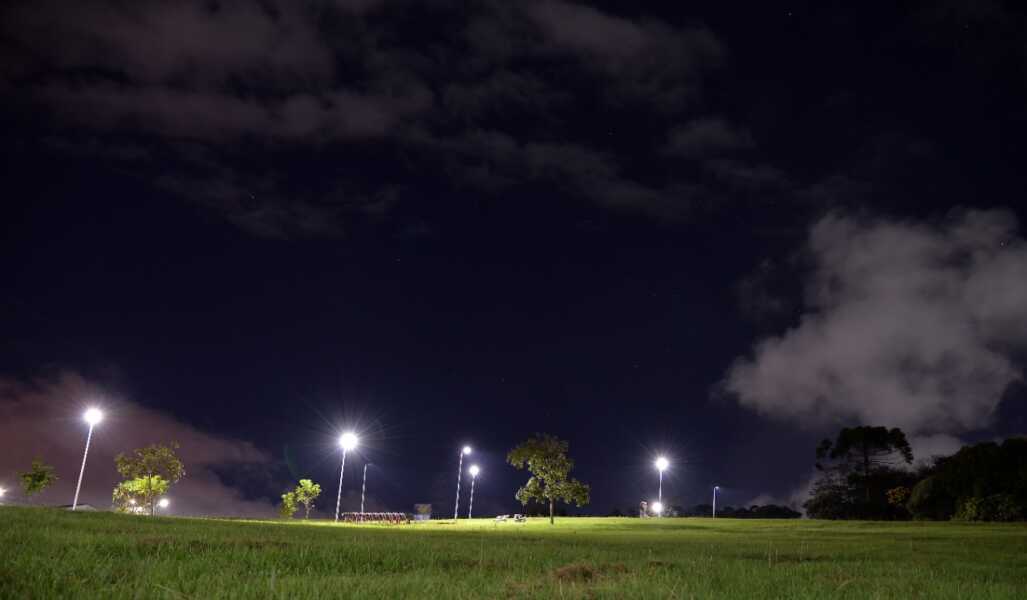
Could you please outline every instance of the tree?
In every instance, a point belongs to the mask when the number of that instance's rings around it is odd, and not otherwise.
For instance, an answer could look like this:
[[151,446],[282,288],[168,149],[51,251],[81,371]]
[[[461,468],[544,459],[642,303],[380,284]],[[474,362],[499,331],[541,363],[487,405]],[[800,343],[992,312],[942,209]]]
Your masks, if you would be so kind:
[[292,517],[298,509],[298,505],[295,493],[293,492],[287,492],[281,496],[282,502],[279,508],[279,515],[283,518],[292,518]]
[[575,463],[567,455],[569,444],[549,434],[538,434],[509,451],[507,458],[508,463],[518,469],[527,468],[531,475],[527,483],[518,490],[515,497],[525,506],[531,501],[548,503],[550,523],[554,523],[555,508],[556,502],[573,503],[580,507],[589,504],[590,487],[568,476]]
[[314,483],[309,479],[301,479],[298,485],[292,493],[297,503],[304,505],[305,511],[304,519],[309,518],[310,511],[314,506],[313,502],[320,496],[322,490],[319,484]]
[[29,470],[19,474],[23,490],[26,496],[31,497],[43,491],[55,482],[58,478],[54,472],[54,467],[46,464],[40,458],[36,458],[32,462]]
[[140,480],[145,489],[139,492],[145,500],[144,506],[149,509],[151,516],[155,514],[155,503],[158,496],[164,494],[185,475],[184,465],[173,452],[179,447],[176,442],[166,446],[155,444],[132,451],[129,455],[122,453],[115,458],[116,467],[119,473],[128,480]]
[[121,482],[114,488],[113,495],[114,508],[119,512],[134,513],[144,510],[150,510],[153,514],[153,508],[158,497],[167,493],[171,483],[159,475],[152,476],[135,478]]
[[963,447],[954,455],[937,459],[924,475],[923,479],[913,487],[906,506],[916,519],[1015,520],[1027,516],[1027,438],[1010,438],[1000,444],[989,442]]
[[887,491],[902,486],[912,486],[917,479],[908,467],[913,461],[912,451],[904,433],[897,428],[863,426],[842,429],[834,441],[824,440],[816,449],[816,467],[822,474],[815,483],[812,495],[804,505],[810,517],[816,518],[851,519],[904,519],[910,517],[905,506],[888,502]]
[[854,474],[861,480],[867,504],[871,501],[871,481],[875,471],[893,468],[904,461],[908,465],[913,463],[913,454],[905,435],[900,428],[862,426],[851,428],[843,428],[834,443],[829,440],[823,440],[817,450],[817,470],[827,470],[823,462],[829,459],[835,463],[833,468],[846,475]]

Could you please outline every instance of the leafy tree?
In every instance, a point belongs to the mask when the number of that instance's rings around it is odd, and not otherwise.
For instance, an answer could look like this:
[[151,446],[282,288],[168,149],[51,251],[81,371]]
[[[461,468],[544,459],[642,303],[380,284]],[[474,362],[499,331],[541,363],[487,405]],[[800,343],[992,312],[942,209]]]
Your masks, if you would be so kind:
[[987,442],[965,447],[952,456],[939,458],[923,479],[913,487],[907,507],[916,519],[1015,520],[1027,517],[1027,438],[1010,438],[999,444]]
[[555,508],[556,502],[573,503],[580,507],[588,504],[590,489],[588,485],[569,477],[569,473],[573,469],[574,463],[567,455],[569,443],[548,434],[537,434],[509,451],[507,458],[508,463],[518,469],[527,468],[531,475],[527,483],[518,490],[515,497],[525,506],[531,501],[548,503],[550,523],[554,523]]
[[152,475],[127,480],[118,484],[113,490],[113,502],[115,510],[119,512],[135,512],[139,510],[148,510],[152,515],[158,498],[167,493],[170,487],[170,482],[159,475]]
[[31,497],[40,493],[53,484],[58,478],[54,472],[54,467],[46,464],[40,458],[36,458],[32,462],[29,470],[19,474],[23,490],[26,496]]
[[304,519],[309,518],[310,511],[314,506],[313,502],[320,496],[322,490],[319,484],[314,483],[309,479],[301,479],[298,485],[292,493],[297,503],[304,505],[305,513]]
[[292,518],[292,517],[298,509],[298,503],[294,492],[287,492],[281,496],[282,502],[279,507],[279,515],[283,518]]
[[[134,450],[131,454],[119,454],[115,459],[117,471],[128,480],[142,480],[142,485],[148,486],[144,493],[151,516],[155,513],[155,499],[166,492],[185,475],[184,466],[174,453],[179,446],[176,442],[166,446],[154,444],[146,447]],[[158,494],[158,484],[164,487]]]

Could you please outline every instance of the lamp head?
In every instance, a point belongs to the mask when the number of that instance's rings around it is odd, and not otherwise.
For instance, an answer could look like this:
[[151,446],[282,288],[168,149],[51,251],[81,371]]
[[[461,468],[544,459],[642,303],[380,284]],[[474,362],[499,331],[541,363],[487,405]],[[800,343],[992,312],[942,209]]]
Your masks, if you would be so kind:
[[462,449],[462,454],[467,455],[471,454],[472,453],[472,449],[469,445],[465,445]]
[[667,469],[669,465],[669,461],[666,457],[660,456],[655,460],[654,464],[657,469],[662,472]]
[[103,418],[103,413],[98,409],[94,407],[86,410],[83,417],[86,422],[91,426],[98,424]]
[[473,465],[469,468],[469,472],[472,477],[476,477],[479,474],[480,470],[478,466],[479,465]]
[[662,503],[658,501],[651,504],[651,508],[653,512],[657,514],[661,514],[662,513],[664,508]]
[[340,447],[344,450],[351,450],[355,448],[358,444],[358,437],[352,432],[346,432],[340,436],[339,443]]
[[158,505],[161,508],[167,508],[169,505],[169,501],[167,498],[163,498],[159,500]]

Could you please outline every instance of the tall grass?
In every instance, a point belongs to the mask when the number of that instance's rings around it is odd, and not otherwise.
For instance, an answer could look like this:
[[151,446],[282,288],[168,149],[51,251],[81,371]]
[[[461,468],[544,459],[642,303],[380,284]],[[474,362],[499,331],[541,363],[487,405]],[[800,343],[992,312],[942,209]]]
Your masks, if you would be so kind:
[[498,524],[485,520],[393,526],[159,518],[10,507],[0,509],[0,597],[9,598],[645,598],[1027,598],[1027,526],[942,523],[900,523],[670,519],[567,518],[550,527],[544,520]]

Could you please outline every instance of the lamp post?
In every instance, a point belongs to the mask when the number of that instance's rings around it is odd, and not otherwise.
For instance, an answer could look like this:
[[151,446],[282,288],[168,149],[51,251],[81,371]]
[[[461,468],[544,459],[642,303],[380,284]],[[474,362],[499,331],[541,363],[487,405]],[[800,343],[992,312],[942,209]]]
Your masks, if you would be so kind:
[[472,478],[472,482],[469,503],[468,516],[469,521],[472,518],[473,502],[474,493],[476,478],[480,471],[479,467],[476,465],[472,465],[468,471]]
[[660,506],[661,510],[656,511],[659,518],[662,509],[662,480],[663,472],[669,467],[669,462],[667,458],[660,456],[655,460],[654,465],[657,469],[659,473],[659,483],[658,500],[657,502]]
[[717,493],[719,490],[719,486],[714,485],[713,490],[713,495],[712,514],[712,518],[716,518],[716,509]]
[[72,506],[72,511],[76,510],[82,481],[92,434],[94,426],[102,420],[103,416],[102,412],[96,408],[89,408],[84,414],[84,419],[89,426],[83,459],[77,484],[74,498]]
[[363,470],[363,474],[361,494],[360,512],[362,516],[364,514],[365,500],[366,484],[367,468],[370,463],[365,463]]
[[358,438],[353,432],[346,432],[339,437],[339,444],[342,449],[342,458],[340,472],[340,479],[339,483],[335,516],[335,522],[338,522],[339,518],[341,502],[341,492],[344,474],[345,463],[347,452],[357,446],[358,442]]
[[468,455],[473,451],[470,446],[465,445],[461,450],[458,466],[458,479],[456,489],[456,496],[454,512],[454,523],[458,518],[459,500],[461,479],[462,477],[462,461],[465,454]]

